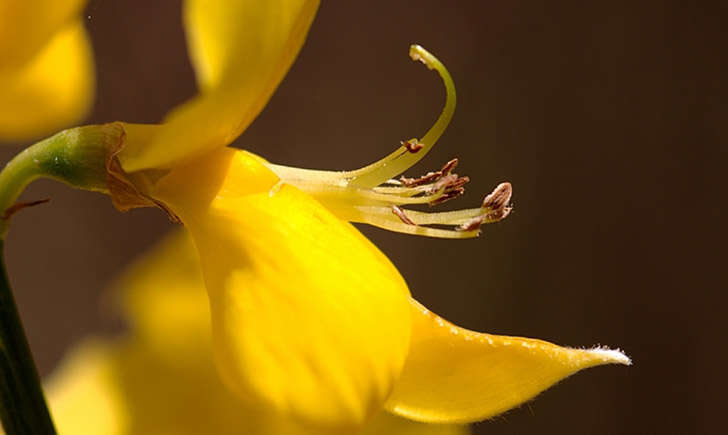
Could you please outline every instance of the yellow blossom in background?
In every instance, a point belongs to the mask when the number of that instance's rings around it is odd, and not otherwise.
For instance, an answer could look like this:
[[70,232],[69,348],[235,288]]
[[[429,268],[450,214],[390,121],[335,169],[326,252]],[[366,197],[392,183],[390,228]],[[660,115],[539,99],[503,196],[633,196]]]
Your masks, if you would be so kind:
[[[288,435],[313,433],[298,425],[287,416],[251,407],[240,401],[221,381],[213,363],[209,308],[196,251],[187,235],[181,231],[169,236],[135,263],[116,286],[115,294],[122,296],[124,312],[132,323],[129,335],[113,340],[87,339],[68,355],[62,364],[46,382],[46,389],[54,420],[61,435],[188,434],[255,434]],[[361,434],[424,435],[467,435],[467,428],[453,425],[430,425],[410,421],[381,411],[368,422]]]
[[92,102],[95,88],[94,71],[91,48],[81,15],[87,0],[0,0],[0,141],[22,141],[47,135],[81,120],[87,114]]

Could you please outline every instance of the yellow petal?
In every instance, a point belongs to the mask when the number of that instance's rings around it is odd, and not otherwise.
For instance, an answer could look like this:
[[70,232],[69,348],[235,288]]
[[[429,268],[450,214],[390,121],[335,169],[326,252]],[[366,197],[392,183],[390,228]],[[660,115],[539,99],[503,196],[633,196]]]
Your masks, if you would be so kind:
[[166,236],[148,252],[138,258],[126,271],[118,282],[114,285],[115,291],[122,299],[125,314],[129,318],[133,333],[148,343],[152,351],[173,359],[191,347],[191,341],[199,348],[207,344],[211,350],[211,333],[209,304],[202,277],[197,252],[189,235],[184,229],[179,229]]
[[72,350],[45,385],[54,420],[61,435],[150,434],[188,435],[211,434],[289,435],[315,434],[299,428],[292,422],[272,416],[264,411],[245,407],[222,382],[214,364],[208,303],[196,252],[186,231],[178,231],[164,239],[131,266],[115,286],[115,291],[122,296],[132,327],[132,336],[114,340],[86,340]]
[[471,433],[468,426],[448,424],[433,424],[417,422],[393,415],[387,412],[381,412],[370,421],[360,435],[467,435]]
[[224,0],[213,2],[202,0],[188,0],[185,4],[184,17],[190,54],[201,89],[200,95],[169,114],[157,136],[148,146],[136,147],[132,144],[120,154],[122,165],[128,172],[148,168],[167,167],[177,160],[228,145],[247,127],[263,108],[289,68],[302,45],[318,5],[318,0]]
[[61,30],[30,60],[20,68],[0,71],[0,140],[22,140],[45,135],[77,122],[87,114],[92,101],[95,87],[91,48],[81,20],[69,24]]
[[86,0],[0,0],[0,73],[8,69],[17,69],[34,57],[52,38],[56,32],[65,27],[79,14],[86,3]]
[[618,351],[599,348],[589,349],[577,349],[561,347],[541,340],[476,333],[453,325],[432,313],[413,300],[413,325],[411,350],[401,376],[386,406],[396,414],[424,422],[471,422],[485,419],[505,411],[530,399],[560,380],[582,369],[605,364],[630,364],[630,359]]
[[[45,384],[46,395],[58,433],[64,435],[193,435],[205,434],[226,435],[341,435],[300,426],[295,422],[270,413],[245,406],[227,389],[218,376],[212,357],[211,344],[189,340],[180,353],[164,355],[144,339],[132,338],[114,341],[86,340],[72,350]],[[204,297],[204,290],[201,286],[198,291]]]
[[[143,434],[196,435],[206,433],[221,435],[230,434],[265,435],[350,435],[350,431],[329,431],[300,425],[288,416],[273,413],[269,410],[252,408],[239,401],[221,381],[214,365],[207,299],[195,248],[186,232],[181,230],[169,235],[129,267],[114,289],[123,296],[132,325],[132,337],[111,341],[87,340],[72,350],[46,384],[46,390],[56,425],[62,435],[93,434],[136,435]],[[370,421],[364,434],[465,435],[459,427],[425,425],[381,413]]]
[[215,348],[221,369],[228,381],[247,402],[271,408],[304,421],[329,427],[357,426],[379,408],[399,374],[409,345],[410,313],[407,287],[397,271],[384,255],[349,224],[339,220],[309,196],[289,185],[277,185],[278,178],[261,163],[261,159],[246,152],[222,149],[188,165],[178,167],[160,181],[152,196],[163,201],[177,213],[190,231],[198,249],[211,307]]
[[99,341],[88,340],[68,355],[54,373],[52,377],[45,382],[44,388],[57,431],[64,435],[119,435],[128,433],[127,413],[125,409],[125,400],[122,390],[118,387],[114,367],[114,353],[112,347]]

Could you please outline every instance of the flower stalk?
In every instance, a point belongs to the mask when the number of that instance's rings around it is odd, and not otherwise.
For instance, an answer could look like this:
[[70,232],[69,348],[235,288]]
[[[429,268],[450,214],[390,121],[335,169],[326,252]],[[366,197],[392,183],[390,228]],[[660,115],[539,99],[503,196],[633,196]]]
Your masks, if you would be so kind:
[[3,428],[7,435],[50,434],[56,433],[42,389],[39,375],[35,366],[5,270],[3,250],[5,241],[0,240],[0,416]]
[[124,131],[120,124],[112,123],[101,125],[93,125],[68,129],[28,147],[11,160],[0,173],[0,239],[4,239],[8,230],[9,220],[13,214],[26,206],[38,204],[38,202],[20,203],[15,202],[27,185],[38,178],[51,178],[77,188],[106,193],[108,189],[107,163],[111,154],[123,138]]
[[69,129],[28,147],[7,164],[0,174],[0,416],[5,433],[9,435],[42,434],[52,434],[56,433],[44,396],[39,378],[5,270],[3,249],[10,218],[22,208],[41,203],[46,200],[15,203],[26,186],[35,179],[43,177],[51,178],[81,189],[104,192],[108,190],[106,165],[114,148],[123,135],[123,129],[115,123]]

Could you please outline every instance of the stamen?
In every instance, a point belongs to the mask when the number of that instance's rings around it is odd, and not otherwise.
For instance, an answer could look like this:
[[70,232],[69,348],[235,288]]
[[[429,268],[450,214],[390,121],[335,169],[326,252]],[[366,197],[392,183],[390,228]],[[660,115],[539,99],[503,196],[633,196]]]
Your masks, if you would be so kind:
[[391,212],[387,217],[376,214],[367,214],[360,222],[365,223],[392,231],[397,232],[416,235],[440,238],[461,239],[477,237],[479,234],[479,230],[471,231],[459,231],[407,224],[398,220]]
[[402,209],[395,205],[392,206],[392,211],[400,220],[406,224],[411,225],[416,225],[411,219],[407,217],[407,216]]
[[459,161],[456,157],[447,162],[440,171],[445,175],[449,175],[456,166],[458,165]]
[[[369,224],[393,231],[442,238],[467,238],[479,236],[480,227],[484,224],[496,222],[508,216],[512,209],[508,202],[512,191],[510,183],[501,183],[486,197],[482,208],[430,213],[404,209],[396,205],[384,206],[354,206],[356,212],[349,216],[350,220]],[[451,228],[434,228],[427,225],[436,225],[445,226]]]
[[428,190],[428,193],[433,193],[438,191],[447,189],[447,188],[458,180],[458,176],[455,174],[451,174],[441,178],[434,183],[432,185]]
[[452,171],[458,164],[458,159],[454,158],[446,163],[439,171],[430,172],[425,175],[418,178],[412,178],[400,177],[399,181],[404,185],[408,187],[413,187],[431,183],[438,180],[444,176],[449,175]]
[[488,211],[463,223],[456,229],[459,231],[472,231],[478,229],[484,222],[496,222],[505,219],[513,209],[509,204],[512,194],[512,187],[510,183],[505,182],[498,185],[493,192],[485,197],[481,208]]
[[509,202],[511,198],[512,194],[512,186],[509,182],[505,182],[498,185],[493,191],[493,192],[485,197],[481,207],[488,208],[494,210],[501,209],[505,207]]
[[450,160],[438,170],[415,178],[402,177],[394,179],[422,158],[432,147],[442,134],[454,112],[456,97],[451,77],[445,68],[436,58],[419,46],[413,45],[410,49],[411,59],[422,61],[428,68],[437,70],[446,88],[446,99],[445,106],[436,122],[422,139],[412,139],[400,142],[401,146],[383,159],[357,170],[340,172],[299,169],[266,163],[280,178],[281,182],[268,192],[273,196],[284,182],[311,194],[338,217],[347,221],[364,223],[397,232],[440,238],[468,238],[477,237],[483,224],[500,221],[508,216],[512,210],[510,203],[512,188],[510,183],[501,183],[485,197],[480,208],[476,208],[443,212],[425,212],[401,208],[407,205],[427,204],[434,206],[461,196],[471,178],[454,173],[459,162],[457,158]]
[[438,171],[436,172],[430,172],[425,175],[418,178],[412,178],[400,177],[399,181],[405,186],[410,187],[414,187],[432,183],[438,180],[443,175]]
[[429,202],[429,206],[435,206],[456,198],[465,193],[465,189],[461,187],[453,190],[447,190],[438,198],[434,200]]
[[470,177],[460,177],[452,172],[458,163],[458,159],[456,158],[449,161],[438,171],[430,172],[423,176],[418,178],[412,178],[400,177],[400,183],[408,187],[416,187],[430,185],[424,192],[427,194],[432,194],[441,190],[441,195],[428,203],[432,206],[443,203],[452,199],[456,198],[465,192],[464,185],[470,181]]

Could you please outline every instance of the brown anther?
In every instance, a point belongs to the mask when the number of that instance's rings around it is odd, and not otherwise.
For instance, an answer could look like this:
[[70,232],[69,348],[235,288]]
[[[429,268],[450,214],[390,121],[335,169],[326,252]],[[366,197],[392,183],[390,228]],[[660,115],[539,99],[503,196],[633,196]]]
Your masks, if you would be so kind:
[[404,212],[402,209],[395,205],[393,205],[392,208],[392,212],[404,223],[410,225],[416,225]]
[[447,189],[442,195],[435,199],[429,202],[429,205],[432,206],[438,205],[458,197],[462,195],[466,190],[460,186],[459,188],[451,190]]
[[441,168],[439,172],[440,172],[444,175],[449,175],[452,171],[458,165],[459,161],[457,158],[454,158],[449,161]]
[[485,216],[481,215],[473,218],[467,221],[456,228],[457,231],[473,231],[479,229],[485,220]]
[[[415,187],[436,182],[450,175],[459,162],[457,158],[454,158],[446,163],[440,170],[433,172],[429,172],[425,175],[417,178],[412,178],[400,177],[399,181],[406,187]],[[427,191],[432,192],[439,190],[443,186],[437,187],[433,186]],[[462,178],[467,179],[461,185],[468,182],[470,178],[464,177]]]
[[442,177],[442,173],[439,171],[435,172],[430,172],[427,174],[418,178],[412,178],[400,177],[399,181],[406,187],[415,187],[431,183],[436,181]]
[[433,185],[427,192],[427,194],[432,194],[441,191],[442,195],[428,204],[432,205],[436,205],[455,198],[463,194],[465,190],[463,186],[470,181],[469,177],[460,177],[456,174],[451,174],[442,178]]
[[490,194],[485,197],[481,207],[496,211],[507,207],[512,195],[512,187],[509,182],[505,182],[498,185]]
[[468,183],[471,179],[467,176],[463,176],[465,177],[459,177],[452,183],[447,187],[448,190],[453,189],[459,188],[463,186]]
[[9,207],[5,210],[0,218],[4,220],[7,220],[11,217],[16,213],[23,209],[34,206],[46,203],[50,201],[50,198],[43,199],[25,202],[20,202],[16,203]]
[[447,188],[458,180],[458,176],[455,174],[449,174],[437,180],[427,191],[428,194],[434,193],[443,190]]
[[506,218],[512,212],[513,208],[509,206],[486,213],[484,216],[488,222],[497,222]]
[[416,153],[421,150],[424,146],[425,145],[421,143],[416,139],[409,139],[411,140],[404,141],[400,141],[401,145],[405,147],[409,153]]
[[509,203],[512,195],[512,186],[508,181],[500,184],[488,195],[484,199],[481,207],[484,212],[479,218],[481,218],[481,223],[486,222],[493,223],[506,218],[512,212],[512,207]]

